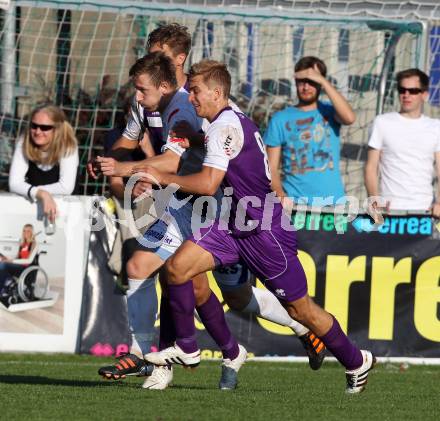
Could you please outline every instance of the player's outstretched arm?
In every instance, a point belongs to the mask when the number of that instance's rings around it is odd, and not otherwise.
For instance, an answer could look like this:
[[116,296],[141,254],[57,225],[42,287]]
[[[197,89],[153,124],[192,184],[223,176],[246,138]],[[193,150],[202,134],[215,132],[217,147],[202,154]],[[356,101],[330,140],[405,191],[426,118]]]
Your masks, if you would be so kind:
[[169,172],[176,172],[179,164],[180,158],[178,155],[171,151],[167,151],[160,155],[145,159],[141,161],[137,161],[119,162],[113,158],[109,157],[96,157],[95,164],[99,169],[103,175],[108,176],[125,177],[129,177],[134,173],[143,171],[142,168],[147,167],[154,167],[160,171]]
[[160,172],[167,173],[176,173],[178,169],[180,161],[180,156],[172,150],[167,149],[165,152],[160,155],[157,155],[151,158],[146,159],[142,161],[138,161],[133,163],[129,176],[135,173],[141,172],[145,172],[145,168],[153,168]]
[[176,184],[180,186],[180,190],[189,193],[211,196],[217,192],[225,175],[225,171],[213,167],[203,166],[202,170],[198,173],[184,176],[178,176],[174,174],[165,173],[157,171],[154,167],[146,168],[142,179],[149,182],[159,185],[164,186],[171,184]]

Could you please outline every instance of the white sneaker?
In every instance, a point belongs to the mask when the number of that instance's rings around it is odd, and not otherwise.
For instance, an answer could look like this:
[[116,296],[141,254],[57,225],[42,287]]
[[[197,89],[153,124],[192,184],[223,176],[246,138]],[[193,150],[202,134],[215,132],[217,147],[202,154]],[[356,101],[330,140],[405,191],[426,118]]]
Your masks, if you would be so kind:
[[158,352],[154,352],[143,355],[145,360],[154,364],[163,366],[173,364],[179,364],[184,366],[195,367],[200,364],[200,349],[192,353],[185,353],[176,343],[174,346],[170,347]]
[[236,388],[238,383],[238,372],[241,367],[245,362],[247,358],[247,351],[242,345],[238,345],[239,349],[239,353],[237,357],[233,360],[227,359],[223,359],[222,368],[222,373],[219,385],[220,390],[232,390]]
[[352,394],[356,394],[361,392],[365,389],[369,372],[374,366],[376,359],[370,351],[362,350],[361,351],[363,358],[363,364],[358,368],[354,370],[346,370],[346,381],[347,379],[346,393]]
[[163,390],[167,388],[171,384],[173,377],[173,369],[171,365],[165,366],[155,366],[155,367],[151,375],[143,382],[142,388],[156,390]]

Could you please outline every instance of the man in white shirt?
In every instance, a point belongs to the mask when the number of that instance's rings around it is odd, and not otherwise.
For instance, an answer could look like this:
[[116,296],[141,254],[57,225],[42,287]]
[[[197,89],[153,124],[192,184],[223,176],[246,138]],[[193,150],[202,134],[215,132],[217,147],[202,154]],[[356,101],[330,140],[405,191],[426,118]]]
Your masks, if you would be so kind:
[[399,95],[400,111],[383,114],[376,117],[374,121],[368,145],[369,149],[365,172],[365,184],[369,197],[380,195],[387,210],[431,210],[435,217],[440,217],[440,194],[434,199],[432,184],[434,173],[434,162],[437,175],[440,176],[440,121],[426,116],[422,114],[423,104],[428,99],[429,76],[415,68],[402,71],[396,75],[397,87]]

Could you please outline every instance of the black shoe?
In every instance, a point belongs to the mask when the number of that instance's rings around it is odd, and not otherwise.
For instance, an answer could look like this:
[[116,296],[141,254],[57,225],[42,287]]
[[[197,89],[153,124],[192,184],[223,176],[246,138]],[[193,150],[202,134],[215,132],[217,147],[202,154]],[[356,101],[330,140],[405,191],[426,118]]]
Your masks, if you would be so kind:
[[107,379],[111,379],[116,380],[123,378],[127,376],[150,376],[155,366],[132,354],[124,354],[117,358],[118,362],[115,365],[102,367],[98,370],[98,374],[102,376]]
[[309,331],[308,333],[304,335],[299,337],[300,341],[301,341],[309,359],[309,365],[312,370],[318,370],[321,366],[325,357],[325,351],[326,347],[319,337],[318,337],[313,333]]

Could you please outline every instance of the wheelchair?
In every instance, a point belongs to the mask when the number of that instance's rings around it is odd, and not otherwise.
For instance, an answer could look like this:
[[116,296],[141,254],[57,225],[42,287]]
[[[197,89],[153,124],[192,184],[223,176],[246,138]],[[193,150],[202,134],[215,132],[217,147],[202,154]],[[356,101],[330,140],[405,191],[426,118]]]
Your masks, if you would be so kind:
[[48,290],[48,274],[39,265],[39,256],[47,253],[44,251],[37,251],[29,266],[25,267],[19,276],[13,276],[7,279],[1,292],[0,299],[6,306],[27,302],[35,301],[44,299]]

